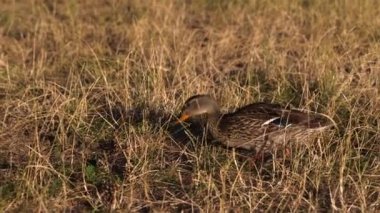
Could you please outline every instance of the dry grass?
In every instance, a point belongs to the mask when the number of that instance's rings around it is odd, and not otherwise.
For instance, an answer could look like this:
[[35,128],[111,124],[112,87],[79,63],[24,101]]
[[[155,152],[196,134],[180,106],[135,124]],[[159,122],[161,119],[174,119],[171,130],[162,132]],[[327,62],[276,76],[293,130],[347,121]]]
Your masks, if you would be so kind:
[[[380,211],[380,30],[380,5],[377,0],[267,1],[231,1],[217,0],[169,1],[18,1],[2,0],[0,12],[0,199],[0,211],[82,211],[86,210],[175,211],[279,210],[290,211]],[[321,137],[312,147],[296,146],[289,158],[285,159],[276,154],[263,165],[248,164],[251,154],[206,143],[201,139],[185,137],[185,132],[174,133],[168,122],[177,114],[180,106],[190,95],[208,93],[216,97],[226,110],[255,101],[277,102],[326,113],[337,122],[339,128]]]

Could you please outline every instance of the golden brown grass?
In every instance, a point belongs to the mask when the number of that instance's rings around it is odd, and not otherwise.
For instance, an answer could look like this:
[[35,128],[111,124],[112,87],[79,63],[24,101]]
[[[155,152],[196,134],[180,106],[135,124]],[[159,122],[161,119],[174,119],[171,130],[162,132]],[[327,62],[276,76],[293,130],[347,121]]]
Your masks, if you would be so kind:
[[[1,0],[0,16],[0,207],[1,211],[88,211],[92,210],[173,211],[281,210],[286,211],[380,211],[380,42],[380,5],[377,0],[293,1],[256,0],[248,1],[201,0],[187,1],[19,1]],[[251,154],[206,143],[200,139],[171,132],[169,123],[187,97],[200,93],[208,93],[215,96],[227,110],[254,101],[276,102],[326,113],[337,122],[338,128],[323,136],[310,147],[298,146],[293,147],[291,156],[285,159],[276,154],[263,165],[249,164]]]

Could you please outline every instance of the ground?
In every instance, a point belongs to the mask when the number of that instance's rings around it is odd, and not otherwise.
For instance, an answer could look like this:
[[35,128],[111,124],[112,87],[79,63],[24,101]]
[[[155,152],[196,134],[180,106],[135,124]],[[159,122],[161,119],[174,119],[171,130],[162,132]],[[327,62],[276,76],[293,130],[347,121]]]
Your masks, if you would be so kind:
[[[296,211],[380,211],[380,6],[378,0],[329,0],[313,1],[240,0],[132,1],[103,0],[63,1],[22,1],[0,0],[0,186],[0,211],[107,211],[114,210],[147,212],[152,211]],[[185,100],[194,94],[207,94],[216,98],[225,112],[252,102],[262,101],[282,104],[323,113],[333,118],[338,125],[308,145],[300,141],[290,145],[290,155],[284,155],[279,151],[260,162],[251,163],[253,152],[229,149],[203,139],[201,127],[193,125],[186,130],[172,125]]]

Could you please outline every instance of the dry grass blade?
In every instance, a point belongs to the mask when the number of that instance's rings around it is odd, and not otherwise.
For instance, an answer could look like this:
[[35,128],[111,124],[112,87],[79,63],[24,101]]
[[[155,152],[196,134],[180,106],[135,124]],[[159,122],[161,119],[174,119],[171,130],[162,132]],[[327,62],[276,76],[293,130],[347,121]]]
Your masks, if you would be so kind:
[[[261,211],[352,211],[373,212],[380,211],[380,58],[380,2],[376,0],[358,1],[283,1],[259,0],[237,1],[214,0],[172,1],[165,0],[151,1],[20,1],[0,0],[0,211],[89,211],[168,211],[172,212]],[[263,163],[252,163],[252,153],[242,150],[229,149],[209,141],[202,127],[194,124],[179,128],[172,125],[184,101],[192,95],[207,93],[218,99],[228,111],[253,102],[275,102],[301,109],[320,112],[336,122],[336,129],[322,135],[313,143],[307,146],[292,144],[287,155],[280,150],[264,158]]]

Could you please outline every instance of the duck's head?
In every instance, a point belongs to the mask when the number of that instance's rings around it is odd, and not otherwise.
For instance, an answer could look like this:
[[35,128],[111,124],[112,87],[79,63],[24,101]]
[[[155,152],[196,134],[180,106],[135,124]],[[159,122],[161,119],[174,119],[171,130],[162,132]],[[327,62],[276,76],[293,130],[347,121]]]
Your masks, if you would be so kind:
[[209,118],[211,117],[219,114],[219,109],[218,105],[215,100],[208,95],[195,95],[197,96],[193,96],[186,101],[182,109],[180,119],[179,117],[179,121],[175,122],[178,123],[186,121],[191,118],[199,117],[203,117]]

